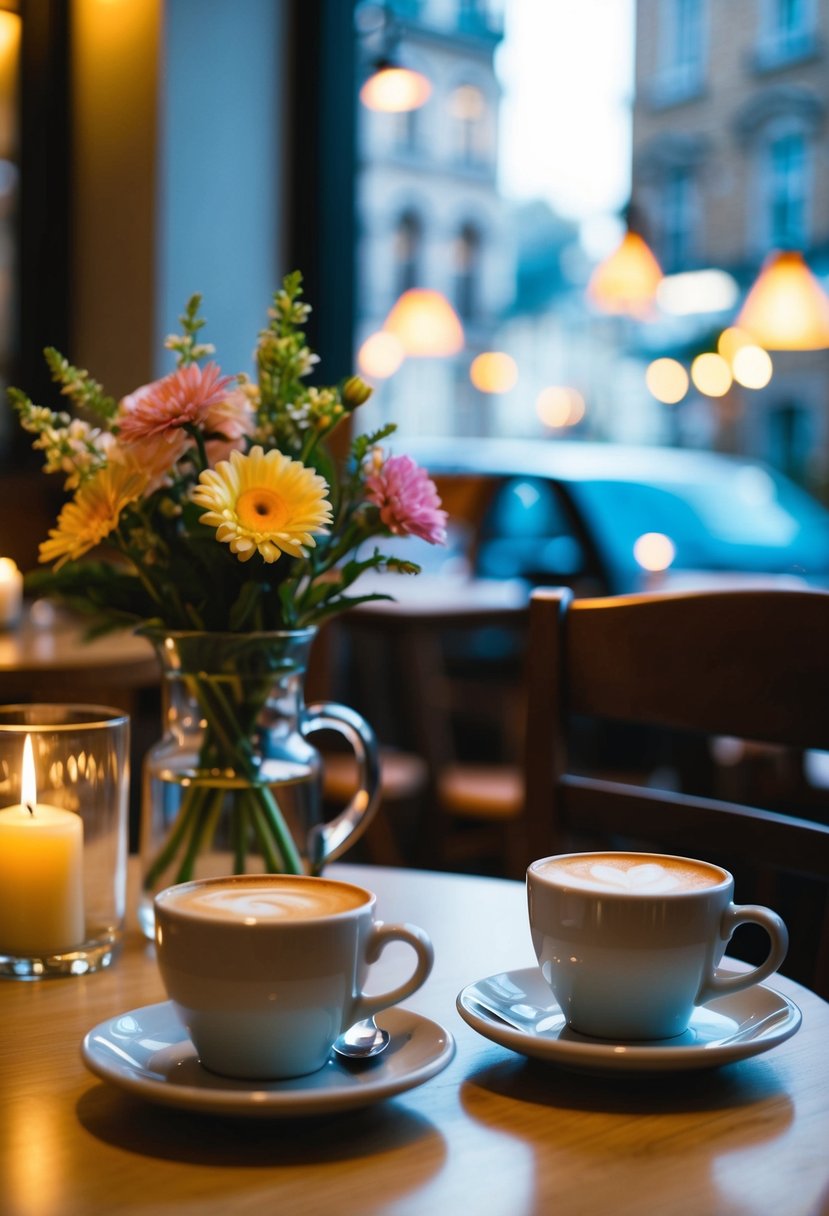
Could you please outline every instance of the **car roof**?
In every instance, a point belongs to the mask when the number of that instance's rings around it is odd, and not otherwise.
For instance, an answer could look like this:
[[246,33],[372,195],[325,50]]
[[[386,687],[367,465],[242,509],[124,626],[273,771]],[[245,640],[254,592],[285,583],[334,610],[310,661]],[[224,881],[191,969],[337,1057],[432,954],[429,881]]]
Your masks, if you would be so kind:
[[756,460],[700,450],[538,438],[534,440],[454,438],[415,438],[405,441],[405,451],[422,465],[437,472],[464,472],[501,476],[542,476],[564,481],[607,480],[669,484],[697,483],[722,479],[742,467],[759,465]]

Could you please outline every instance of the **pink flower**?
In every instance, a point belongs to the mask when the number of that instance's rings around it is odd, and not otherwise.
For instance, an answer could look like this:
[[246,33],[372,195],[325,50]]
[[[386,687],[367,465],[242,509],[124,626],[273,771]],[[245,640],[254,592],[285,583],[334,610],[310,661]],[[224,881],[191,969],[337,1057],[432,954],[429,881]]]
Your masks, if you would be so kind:
[[211,361],[203,369],[195,364],[180,368],[161,379],[144,386],[122,399],[119,405],[119,439],[126,444],[153,436],[160,435],[189,424],[201,425],[209,409],[225,400],[232,377],[223,377],[218,366]]
[[171,429],[158,436],[154,436],[125,444],[116,441],[109,450],[108,457],[110,463],[126,464],[144,473],[147,479],[145,495],[148,495],[171,482],[177,461],[182,457],[192,442],[186,433],[180,429]]
[[215,436],[207,439],[206,448],[209,465],[213,468],[220,460],[229,460],[231,451],[243,449],[245,438],[252,435],[255,424],[254,410],[250,399],[242,390],[237,388],[228,393],[217,403],[209,407],[203,421],[203,428],[206,434]]
[[367,499],[379,508],[381,520],[392,533],[401,536],[414,535],[434,544],[445,544],[447,513],[441,509],[441,502],[434,483],[410,456],[403,455],[389,458],[366,477]]

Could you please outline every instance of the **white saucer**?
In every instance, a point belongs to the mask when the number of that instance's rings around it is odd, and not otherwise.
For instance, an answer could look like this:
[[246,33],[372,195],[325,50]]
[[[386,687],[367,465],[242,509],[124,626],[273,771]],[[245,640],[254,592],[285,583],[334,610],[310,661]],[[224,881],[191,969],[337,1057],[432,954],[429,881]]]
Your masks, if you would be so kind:
[[[618,1071],[645,1072],[710,1068],[756,1055],[788,1039],[801,1024],[801,1011],[783,995],[760,984],[695,1009],[688,1032],[667,1040],[640,1042],[601,1040],[584,1036],[566,1027],[562,1013],[538,968],[527,968],[494,975],[464,988],[457,997],[457,1011],[468,1024],[485,1037],[516,1052],[570,1068],[603,1072]],[[529,1021],[525,1028],[505,1024],[508,1020]],[[501,1012],[505,1021],[485,1007]]]
[[385,1010],[376,1021],[391,1033],[391,1044],[377,1061],[351,1066],[332,1057],[321,1070],[311,1075],[279,1081],[251,1082],[220,1077],[203,1068],[169,1001],[130,1011],[96,1026],[84,1038],[80,1052],[87,1067],[100,1078],[152,1102],[214,1114],[247,1116],[288,1117],[327,1114],[362,1107],[422,1084],[445,1068],[454,1056],[455,1044],[450,1033],[434,1022],[401,1007]]

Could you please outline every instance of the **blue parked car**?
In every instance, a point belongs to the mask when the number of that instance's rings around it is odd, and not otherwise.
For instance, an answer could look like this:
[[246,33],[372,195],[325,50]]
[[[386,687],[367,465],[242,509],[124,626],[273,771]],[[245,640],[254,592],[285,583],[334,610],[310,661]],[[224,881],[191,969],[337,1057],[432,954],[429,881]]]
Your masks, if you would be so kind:
[[[829,586],[829,511],[783,475],[753,460],[694,450],[551,440],[439,439],[406,441],[405,449],[433,475],[450,516],[450,543],[447,551],[406,552],[427,569],[456,569],[464,564],[476,577],[523,579],[533,585],[571,585],[578,594],[621,594],[646,588],[765,583]],[[653,564],[660,565],[660,543],[643,550],[639,539],[653,533],[668,538],[674,554],[665,572],[653,573]]]

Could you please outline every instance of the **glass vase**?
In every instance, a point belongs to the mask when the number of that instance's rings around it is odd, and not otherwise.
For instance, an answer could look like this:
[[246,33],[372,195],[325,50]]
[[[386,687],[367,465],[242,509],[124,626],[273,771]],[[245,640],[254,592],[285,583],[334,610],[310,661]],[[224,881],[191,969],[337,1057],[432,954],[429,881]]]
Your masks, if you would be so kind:
[[[379,801],[380,784],[376,741],[370,727],[355,711],[332,702],[305,705],[304,686],[309,654],[316,630],[242,634],[191,632],[149,633],[162,662],[164,735],[144,760],[140,849],[142,882],[138,919],[146,936],[154,936],[153,895],[161,888],[195,878],[248,872],[319,873],[325,863],[341,855],[366,827]],[[332,820],[323,819],[322,757],[306,736],[321,730],[341,733],[354,750],[358,764],[358,788],[348,805]]]

